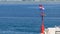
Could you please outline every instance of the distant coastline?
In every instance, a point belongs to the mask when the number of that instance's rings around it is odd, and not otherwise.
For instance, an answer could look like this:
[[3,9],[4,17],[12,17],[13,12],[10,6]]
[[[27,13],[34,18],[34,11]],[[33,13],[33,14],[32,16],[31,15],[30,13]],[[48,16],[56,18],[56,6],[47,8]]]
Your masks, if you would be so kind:
[[41,2],[27,2],[21,1],[23,2],[17,1],[7,1],[9,2],[5,1],[0,1],[0,4],[60,4],[60,1],[53,1]]

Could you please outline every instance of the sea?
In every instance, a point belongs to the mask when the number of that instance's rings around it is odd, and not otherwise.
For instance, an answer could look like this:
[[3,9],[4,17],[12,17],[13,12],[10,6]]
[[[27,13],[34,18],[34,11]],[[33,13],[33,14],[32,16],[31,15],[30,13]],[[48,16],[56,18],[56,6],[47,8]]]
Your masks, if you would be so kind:
[[[0,34],[40,34],[41,28],[41,22],[42,24],[41,16],[41,14],[40,16],[41,12],[39,8],[39,4],[0,4]],[[41,4],[43,5],[45,9],[44,12],[45,12],[44,21],[45,28],[53,27],[56,26],[60,26],[60,4]]]

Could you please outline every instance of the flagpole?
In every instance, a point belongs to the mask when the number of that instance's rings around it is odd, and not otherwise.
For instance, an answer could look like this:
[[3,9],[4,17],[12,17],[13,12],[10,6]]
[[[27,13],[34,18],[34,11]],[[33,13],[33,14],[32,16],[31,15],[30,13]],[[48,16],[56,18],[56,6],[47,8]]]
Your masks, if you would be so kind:
[[42,22],[41,29],[41,34],[44,34],[44,9],[43,5],[39,5],[39,6],[41,13]]

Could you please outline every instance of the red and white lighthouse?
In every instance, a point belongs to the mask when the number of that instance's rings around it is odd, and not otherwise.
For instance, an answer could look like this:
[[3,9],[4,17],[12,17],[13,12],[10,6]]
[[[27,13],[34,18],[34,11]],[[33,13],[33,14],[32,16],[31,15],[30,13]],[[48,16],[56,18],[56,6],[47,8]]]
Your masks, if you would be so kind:
[[39,5],[39,8],[41,12],[42,21],[41,30],[41,34],[44,34],[44,15],[45,17],[44,13],[44,9],[43,5]]

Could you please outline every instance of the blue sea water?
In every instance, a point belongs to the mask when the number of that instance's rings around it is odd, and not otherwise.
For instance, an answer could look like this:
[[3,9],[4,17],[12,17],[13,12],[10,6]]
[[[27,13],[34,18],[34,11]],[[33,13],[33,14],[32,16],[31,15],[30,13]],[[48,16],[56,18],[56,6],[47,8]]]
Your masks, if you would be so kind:
[[[39,9],[39,4],[0,4],[0,34],[40,34],[41,20],[40,12],[41,12]],[[45,15],[44,22],[45,28],[50,27],[54,27],[55,25],[59,26],[60,24],[60,4],[43,4],[45,8],[44,13],[45,11]]]

